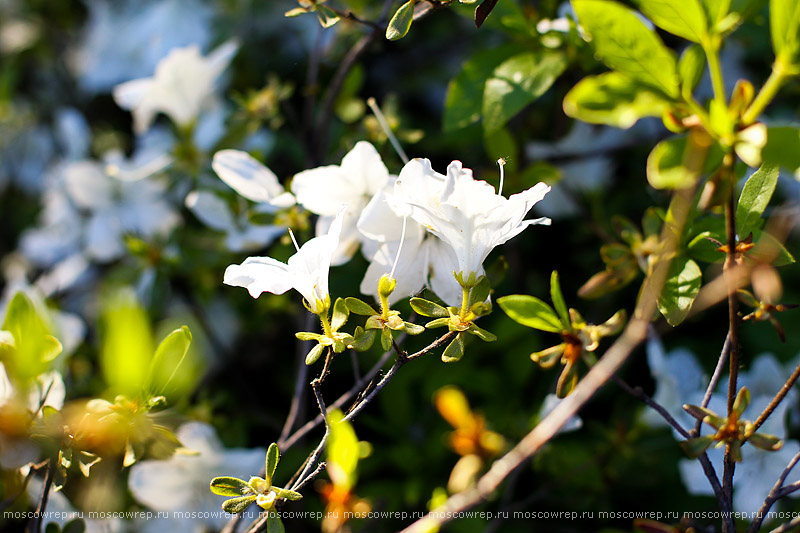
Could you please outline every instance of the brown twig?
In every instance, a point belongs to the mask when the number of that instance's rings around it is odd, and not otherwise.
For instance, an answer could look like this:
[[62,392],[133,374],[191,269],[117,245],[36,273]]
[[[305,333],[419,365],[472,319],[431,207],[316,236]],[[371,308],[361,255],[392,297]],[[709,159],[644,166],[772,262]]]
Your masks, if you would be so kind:
[[770,491],[761,507],[756,514],[755,518],[748,529],[748,533],[755,533],[759,530],[764,519],[774,503],[783,496],[782,491],[786,478],[791,471],[800,460],[800,451],[792,459],[782,473]]
[[56,462],[52,457],[47,463],[46,472],[41,495],[36,508],[34,516],[28,523],[26,529],[28,533],[42,533],[43,517],[48,501],[50,489],[51,489],[56,466]]
[[[730,351],[730,336],[727,335],[716,366],[708,385],[702,401],[701,405],[704,409],[709,405],[713,392],[716,388],[721,377]],[[697,421],[694,429],[690,433],[692,437],[698,436],[700,434],[702,425],[702,419]]]
[[769,404],[759,416],[753,424],[753,432],[757,431],[774,411],[783,400],[792,388],[800,376],[800,364],[798,364],[791,375],[784,384]]

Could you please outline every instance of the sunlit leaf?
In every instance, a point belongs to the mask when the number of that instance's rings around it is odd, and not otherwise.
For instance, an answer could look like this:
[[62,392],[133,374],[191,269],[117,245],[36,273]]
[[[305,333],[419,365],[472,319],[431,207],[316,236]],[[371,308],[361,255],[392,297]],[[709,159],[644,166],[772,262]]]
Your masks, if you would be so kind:
[[694,261],[686,257],[678,257],[672,261],[664,288],[658,300],[658,308],[670,325],[676,326],[684,320],[689,312],[702,283],[702,272]]
[[564,327],[559,317],[553,309],[547,304],[541,300],[535,297],[527,295],[510,295],[502,297],[497,300],[499,305],[507,315],[515,321],[526,326],[544,331],[561,333]]

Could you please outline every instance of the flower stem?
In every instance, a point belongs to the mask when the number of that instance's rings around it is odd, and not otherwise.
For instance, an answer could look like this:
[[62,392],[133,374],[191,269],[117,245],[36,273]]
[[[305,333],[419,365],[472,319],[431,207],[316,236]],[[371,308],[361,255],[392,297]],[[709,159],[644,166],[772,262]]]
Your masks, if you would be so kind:
[[743,115],[742,122],[746,125],[753,123],[774,98],[788,77],[784,62],[780,56],[779,56],[773,65],[772,72],[753,102]]
[[325,311],[318,314],[320,320],[324,335],[332,339],[333,337],[333,333],[328,315],[328,309],[325,309]]
[[716,38],[712,37],[710,41],[703,43],[703,48],[707,57],[709,70],[713,88],[715,99],[725,106],[726,102],[725,90],[723,77],[719,59],[719,55],[720,43],[718,35]]

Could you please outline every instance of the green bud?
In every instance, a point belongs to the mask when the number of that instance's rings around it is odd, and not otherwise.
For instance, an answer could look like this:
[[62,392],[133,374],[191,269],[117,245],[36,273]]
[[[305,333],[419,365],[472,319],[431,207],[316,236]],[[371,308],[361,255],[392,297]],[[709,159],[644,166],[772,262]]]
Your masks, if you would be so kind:
[[381,298],[385,298],[389,296],[394,290],[398,281],[394,278],[390,278],[386,273],[379,279],[378,293]]

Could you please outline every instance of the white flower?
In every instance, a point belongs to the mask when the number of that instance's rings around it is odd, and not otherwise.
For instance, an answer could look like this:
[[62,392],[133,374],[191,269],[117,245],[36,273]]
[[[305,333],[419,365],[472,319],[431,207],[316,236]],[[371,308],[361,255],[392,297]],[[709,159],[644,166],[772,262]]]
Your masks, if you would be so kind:
[[231,251],[238,252],[265,247],[286,230],[284,226],[272,225],[257,225],[249,223],[246,212],[235,218],[227,203],[217,195],[209,191],[192,191],[187,197],[185,203],[192,213],[205,224],[211,228],[226,233],[226,247]]
[[319,313],[323,312],[331,302],[328,292],[328,276],[331,259],[337,248],[342,227],[342,223],[347,207],[342,205],[327,234],[310,239],[285,264],[270,257],[249,257],[240,265],[231,265],[226,269],[223,283],[234,286],[246,287],[254,299],[264,292],[282,294],[293,288],[303,296],[312,312]]
[[212,52],[206,58],[202,56],[197,45],[174,49],[158,63],[153,77],[136,79],[120,84],[114,88],[114,99],[120,107],[132,111],[135,131],[140,134],[149,128],[157,113],[162,112],[168,115],[174,123],[180,126],[186,126],[196,119],[201,109],[213,95],[215,82],[229,64],[238,49],[238,44],[234,41],[227,41]]
[[[262,448],[225,450],[212,426],[198,422],[190,422],[181,426],[176,434],[183,446],[200,454],[198,455],[184,455],[179,452],[167,460],[146,460],[138,462],[131,468],[128,484],[131,492],[138,501],[155,511],[183,512],[180,527],[169,530],[190,532],[221,528],[228,520],[220,509],[221,499],[210,492],[209,483],[212,478],[219,476],[231,476],[247,479],[258,473],[263,466],[266,450]],[[148,524],[155,531],[165,531],[164,523]]]
[[361,293],[377,295],[378,282],[384,274],[389,274],[397,257],[397,265],[395,270],[396,286],[388,301],[392,303],[419,292],[426,285],[449,305],[461,305],[462,291],[452,273],[457,269],[457,260],[452,248],[411,218],[406,219],[405,236],[401,247],[403,216],[397,213],[402,207],[397,206],[393,196],[395,181],[391,180],[386,186],[377,192],[359,217],[357,228],[365,238],[361,251],[371,261],[360,287]]
[[89,13],[82,42],[71,58],[70,66],[77,75],[80,86],[84,89],[93,92],[104,92],[121,82],[150,75],[158,63],[171,49],[195,44],[205,49],[211,37],[210,27],[213,11],[207,3],[199,0],[94,0],[85,3]]
[[216,153],[213,158],[212,167],[222,181],[246,199],[277,208],[284,208],[291,207],[295,202],[294,196],[284,190],[277,177],[273,172],[247,153],[239,150],[224,150]]
[[[50,523],[58,524],[62,528],[68,523],[77,519],[82,519],[86,527],[85,533],[120,533],[128,531],[127,524],[121,519],[117,517],[109,518],[89,518],[87,514],[76,509],[62,492],[51,488],[48,497],[46,512],[44,514],[42,525],[45,526]],[[28,484],[27,491],[29,499],[33,502],[38,501],[41,496],[44,484],[39,478],[33,477]]]
[[452,247],[456,253],[459,272],[463,273],[465,281],[470,274],[481,275],[484,260],[495,247],[514,237],[532,224],[549,224],[549,219],[523,220],[531,207],[546,195],[551,188],[543,183],[508,198],[496,194],[494,187],[486,182],[473,179],[471,170],[462,168],[460,161],[453,161],[449,166],[443,189],[438,197],[430,197],[428,183],[441,179],[432,170],[429,162],[412,161],[405,166],[395,185],[396,200],[408,206],[410,216]]
[[297,198],[297,202],[309,211],[320,216],[317,223],[316,234],[320,235],[328,231],[340,204],[348,204],[349,208],[342,225],[342,233],[339,246],[332,260],[333,265],[343,264],[351,258],[363,238],[356,228],[359,216],[375,193],[383,187],[389,179],[389,174],[376,149],[368,142],[360,141],[344,157],[340,165],[323,166],[298,173],[293,179],[291,189]]

